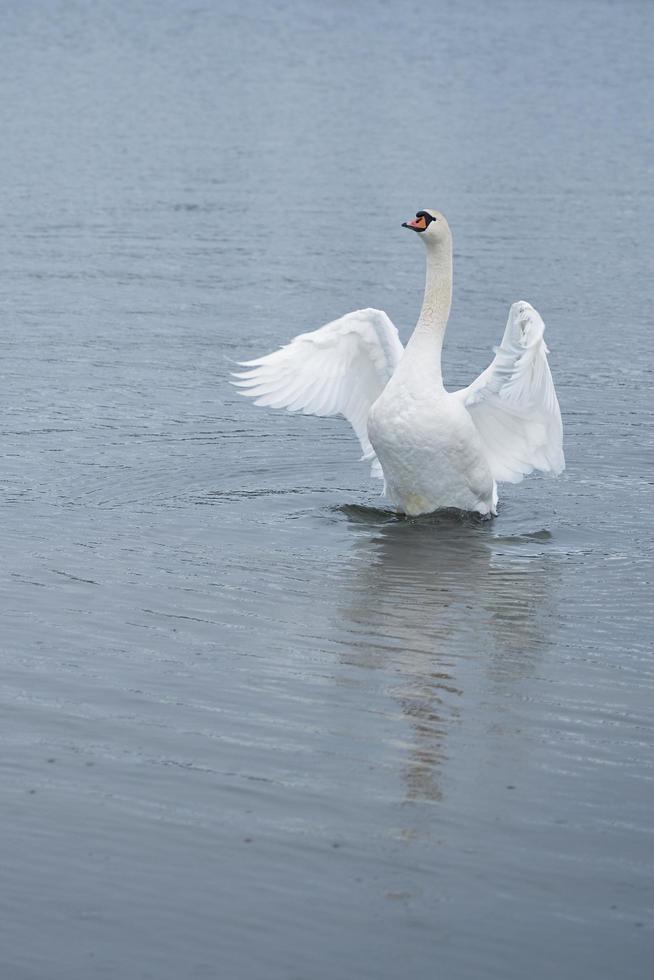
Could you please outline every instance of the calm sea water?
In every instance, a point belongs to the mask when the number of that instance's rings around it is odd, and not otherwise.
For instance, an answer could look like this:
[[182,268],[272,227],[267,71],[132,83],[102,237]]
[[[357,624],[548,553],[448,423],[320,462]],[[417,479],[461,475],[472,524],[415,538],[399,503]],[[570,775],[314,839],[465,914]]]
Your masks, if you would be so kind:
[[[0,974],[8,980],[214,980],[480,980],[646,980],[653,972],[654,744],[652,630],[652,336],[654,8],[650,2],[360,2],[36,2],[7,1],[0,12],[1,471],[2,581]],[[230,367],[361,305],[386,309],[406,339],[418,313],[423,280],[423,251],[399,224],[423,206],[444,210],[455,234],[455,301],[446,346],[446,378],[453,387],[467,384],[488,363],[512,300],[527,298],[543,313],[564,420],[568,470],[558,482],[537,478],[503,490],[500,516],[487,524],[443,518],[401,523],[385,513],[346,424],[258,410],[227,386]]]

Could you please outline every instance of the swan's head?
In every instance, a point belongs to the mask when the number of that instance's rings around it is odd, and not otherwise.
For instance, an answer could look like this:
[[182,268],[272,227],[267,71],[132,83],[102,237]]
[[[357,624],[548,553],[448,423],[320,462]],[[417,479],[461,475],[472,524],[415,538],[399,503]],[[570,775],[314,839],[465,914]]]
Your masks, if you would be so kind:
[[420,234],[421,237],[426,245],[436,244],[450,239],[450,230],[446,219],[441,213],[432,209],[425,209],[417,212],[415,218],[409,221],[404,222],[402,226],[411,229]]

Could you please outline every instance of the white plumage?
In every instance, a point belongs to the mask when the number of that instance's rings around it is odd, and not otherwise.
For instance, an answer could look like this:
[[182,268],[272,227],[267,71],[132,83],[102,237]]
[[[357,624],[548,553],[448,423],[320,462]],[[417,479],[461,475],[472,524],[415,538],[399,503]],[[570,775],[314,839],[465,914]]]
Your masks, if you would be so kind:
[[256,399],[255,404],[321,416],[343,415],[352,425],[373,475],[384,479],[384,492],[397,510],[411,516],[451,506],[487,515],[496,513],[498,482],[517,482],[534,469],[559,475],[564,467],[560,410],[547,359],[543,321],[535,309],[524,301],[512,305],[505,331],[492,363],[469,387],[449,394],[442,385],[441,348],[451,302],[452,238],[444,216],[432,210],[420,212],[407,226],[417,231],[427,247],[427,279],[423,307],[413,335],[404,351],[395,327],[385,313],[371,308],[352,312],[312,332],[301,334],[276,352],[241,364],[246,370],[234,375],[242,394]]
[[248,371],[233,374],[241,380],[233,382],[243,389],[241,393],[256,399],[255,404],[324,417],[342,415],[350,422],[360,442],[364,459],[372,459],[374,453],[367,434],[367,421],[370,408],[379,396],[390,379],[404,350],[395,327],[383,311],[366,309],[352,312],[312,332],[298,335],[287,345],[264,357],[241,363]]
[[498,482],[518,482],[534,469],[559,475],[565,466],[562,446],[562,424],[559,406],[547,358],[548,349],[544,341],[544,323],[537,311],[528,303],[521,301],[512,305],[500,347],[496,348],[494,361],[470,386],[455,393],[463,402],[471,416],[481,437],[494,479]]

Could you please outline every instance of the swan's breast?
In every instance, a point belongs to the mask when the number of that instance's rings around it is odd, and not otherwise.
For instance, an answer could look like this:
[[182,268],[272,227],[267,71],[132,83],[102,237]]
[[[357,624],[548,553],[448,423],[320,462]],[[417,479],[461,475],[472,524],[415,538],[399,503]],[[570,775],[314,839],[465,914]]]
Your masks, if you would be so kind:
[[450,396],[429,393],[417,394],[403,386],[390,383],[372,406],[368,418],[368,432],[369,438],[376,451],[399,452],[405,457],[413,452],[422,453],[444,447],[452,438],[452,425],[455,420],[451,416],[446,400]]

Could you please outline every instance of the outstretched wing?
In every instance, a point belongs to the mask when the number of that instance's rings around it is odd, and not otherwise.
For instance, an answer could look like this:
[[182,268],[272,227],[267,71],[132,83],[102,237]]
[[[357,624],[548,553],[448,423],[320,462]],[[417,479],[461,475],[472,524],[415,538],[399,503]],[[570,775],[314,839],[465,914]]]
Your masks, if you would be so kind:
[[370,408],[390,379],[403,352],[397,330],[385,312],[374,309],[363,309],[348,314],[312,332],[301,334],[280,349],[263,357],[240,364],[248,370],[233,374],[242,394],[256,399],[255,404],[320,416],[343,415],[351,424],[360,442],[364,459],[372,462],[372,476],[382,475],[367,434],[367,419]]
[[538,312],[528,303],[522,301],[512,305],[501,345],[494,350],[496,355],[490,366],[468,387],[456,393],[464,402],[482,439],[494,479],[499,482],[518,482],[528,473],[535,469],[558,475],[565,467],[562,445],[562,424],[559,406],[547,359],[548,349],[543,338],[544,324]]

